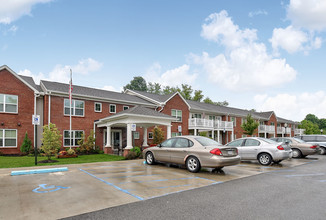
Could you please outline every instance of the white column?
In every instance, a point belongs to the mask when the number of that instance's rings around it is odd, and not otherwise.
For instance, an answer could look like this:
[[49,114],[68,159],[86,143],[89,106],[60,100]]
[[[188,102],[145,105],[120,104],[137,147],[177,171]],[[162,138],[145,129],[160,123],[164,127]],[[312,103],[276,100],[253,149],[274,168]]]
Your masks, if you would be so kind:
[[106,145],[105,147],[111,147],[111,127],[109,126],[107,126],[107,132],[106,130],[107,134]]
[[147,127],[143,127],[144,131],[143,136],[143,147],[148,147],[147,138]]
[[132,136],[131,125],[129,122],[127,125],[127,145],[125,149],[131,149],[133,148],[132,143]]
[[198,130],[194,129],[194,135],[197,136],[197,131]]
[[220,144],[220,130],[217,130],[217,140]]
[[171,125],[167,125],[167,139],[171,138]]
[[235,140],[234,139],[234,129],[232,129],[232,134],[231,141]]
[[276,133],[274,131],[274,139],[276,137]]
[[212,139],[214,139],[214,130],[212,130]]
[[267,133],[265,131],[264,136],[266,139],[267,137]]

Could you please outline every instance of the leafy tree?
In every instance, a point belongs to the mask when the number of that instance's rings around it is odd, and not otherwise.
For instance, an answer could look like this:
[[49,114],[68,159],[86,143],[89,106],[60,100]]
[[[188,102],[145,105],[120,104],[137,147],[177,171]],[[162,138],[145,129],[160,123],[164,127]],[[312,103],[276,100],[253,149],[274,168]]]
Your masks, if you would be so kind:
[[193,98],[191,97],[192,95],[193,90],[191,86],[186,84],[182,84],[181,87],[181,93],[180,93],[183,97],[184,98],[187,100],[191,100]]
[[317,124],[315,124],[309,120],[303,120],[299,126],[299,128],[305,129],[305,134],[320,134],[320,132],[319,128]]
[[310,121],[315,124],[318,124],[319,122],[318,116],[317,118],[314,114],[309,114],[307,115],[306,116],[304,120],[306,120]]
[[131,82],[122,88],[124,88],[124,90],[129,89],[139,91],[147,91],[147,85],[146,81],[143,77],[139,76],[135,77],[134,76],[133,80],[129,81]]
[[215,102],[213,103],[219,106],[227,106],[230,104],[226,101],[222,101],[224,102]]
[[153,83],[149,82],[147,88],[147,92],[157,94],[162,94],[162,92],[161,85],[158,83]]
[[179,92],[180,94],[181,91],[179,87],[174,87],[166,86],[166,88],[165,86],[162,92],[162,93],[166,95],[176,93],[174,92]]
[[320,129],[324,129],[325,131],[326,127],[326,119],[320,119],[319,122],[319,127]]
[[86,139],[84,134],[82,134],[81,138],[78,142],[79,148],[80,148],[80,152],[85,153],[90,153],[94,150],[95,146],[95,143],[96,139],[94,137],[94,132],[95,131],[91,130],[89,135]]
[[210,104],[214,104],[214,102],[208,97],[207,97],[202,101],[205,103]]
[[61,141],[62,135],[60,135],[60,133],[55,124],[49,123],[51,124],[43,126],[43,136],[42,140],[43,144],[41,148],[44,152],[48,159],[49,161],[51,158],[51,156],[55,154],[57,150],[57,149],[61,147]]
[[259,123],[254,120],[251,115],[252,114],[248,114],[246,118],[246,122],[244,122],[241,126],[242,130],[243,128],[244,134],[250,135],[253,135],[256,129],[258,128],[259,124]]
[[26,131],[25,136],[23,142],[20,148],[20,151],[24,153],[29,153],[31,149],[32,145],[32,143],[30,139],[29,140],[28,135]]
[[161,144],[159,143],[163,142],[164,138],[164,133],[161,128],[160,128],[156,126],[153,130],[153,144]]
[[204,95],[202,94],[202,90],[195,90],[193,100],[195,101],[199,101],[199,102],[203,99]]

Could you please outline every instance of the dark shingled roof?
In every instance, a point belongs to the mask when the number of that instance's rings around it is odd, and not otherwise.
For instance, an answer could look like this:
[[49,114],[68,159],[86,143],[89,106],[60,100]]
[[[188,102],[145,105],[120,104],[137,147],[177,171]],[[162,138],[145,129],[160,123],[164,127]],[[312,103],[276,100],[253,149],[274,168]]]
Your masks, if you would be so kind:
[[163,103],[167,101],[170,97],[174,95],[174,93],[172,94],[162,95],[151,93],[141,91],[131,90],[129,91],[131,91],[147,97],[154,100],[158,102],[163,102]]
[[281,123],[285,123],[294,124],[292,123],[296,124],[300,124],[297,122],[296,122],[286,119],[279,117],[277,117],[277,121]]
[[32,77],[28,76],[21,75],[17,75],[20,77],[27,83],[32,87],[38,91],[40,91],[38,92],[42,91],[39,85],[36,85]]
[[112,115],[106,118],[108,118],[114,116],[125,115],[123,114],[134,115],[141,115],[154,117],[167,118],[175,120],[175,118],[169,115],[167,115],[163,113],[156,111],[152,109],[141,106],[136,106],[131,108],[130,108],[126,110],[120,112],[114,115]]
[[[92,97],[97,98],[101,98],[110,100],[125,101],[123,102],[137,103],[145,105],[152,105],[154,104],[136,96],[130,95],[123,93],[114,92],[110,91],[92,88],[75,85],[73,85],[73,95],[78,95]],[[54,92],[58,92],[65,93],[68,95],[69,88],[69,84],[67,84],[42,80],[41,82],[47,90]]]

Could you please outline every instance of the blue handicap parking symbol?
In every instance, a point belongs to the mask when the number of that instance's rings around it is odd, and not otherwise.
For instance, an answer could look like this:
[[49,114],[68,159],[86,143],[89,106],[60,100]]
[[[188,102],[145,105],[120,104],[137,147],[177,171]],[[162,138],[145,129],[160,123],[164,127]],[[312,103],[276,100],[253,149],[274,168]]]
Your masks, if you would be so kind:
[[39,187],[38,187],[34,189],[33,188],[33,192],[38,193],[44,193],[53,192],[57,191],[61,189],[67,189],[71,187],[56,186],[52,185],[48,186],[45,186],[48,184],[40,184]]

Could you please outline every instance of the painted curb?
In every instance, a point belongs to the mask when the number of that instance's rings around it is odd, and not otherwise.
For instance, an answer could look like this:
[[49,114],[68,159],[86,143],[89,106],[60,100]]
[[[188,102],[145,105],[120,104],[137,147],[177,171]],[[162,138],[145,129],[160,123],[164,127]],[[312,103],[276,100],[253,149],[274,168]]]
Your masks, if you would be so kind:
[[64,171],[68,171],[68,168],[67,167],[63,167],[61,168],[55,168],[43,169],[29,170],[13,171],[11,172],[11,176],[22,175],[36,174],[43,173],[60,172]]

